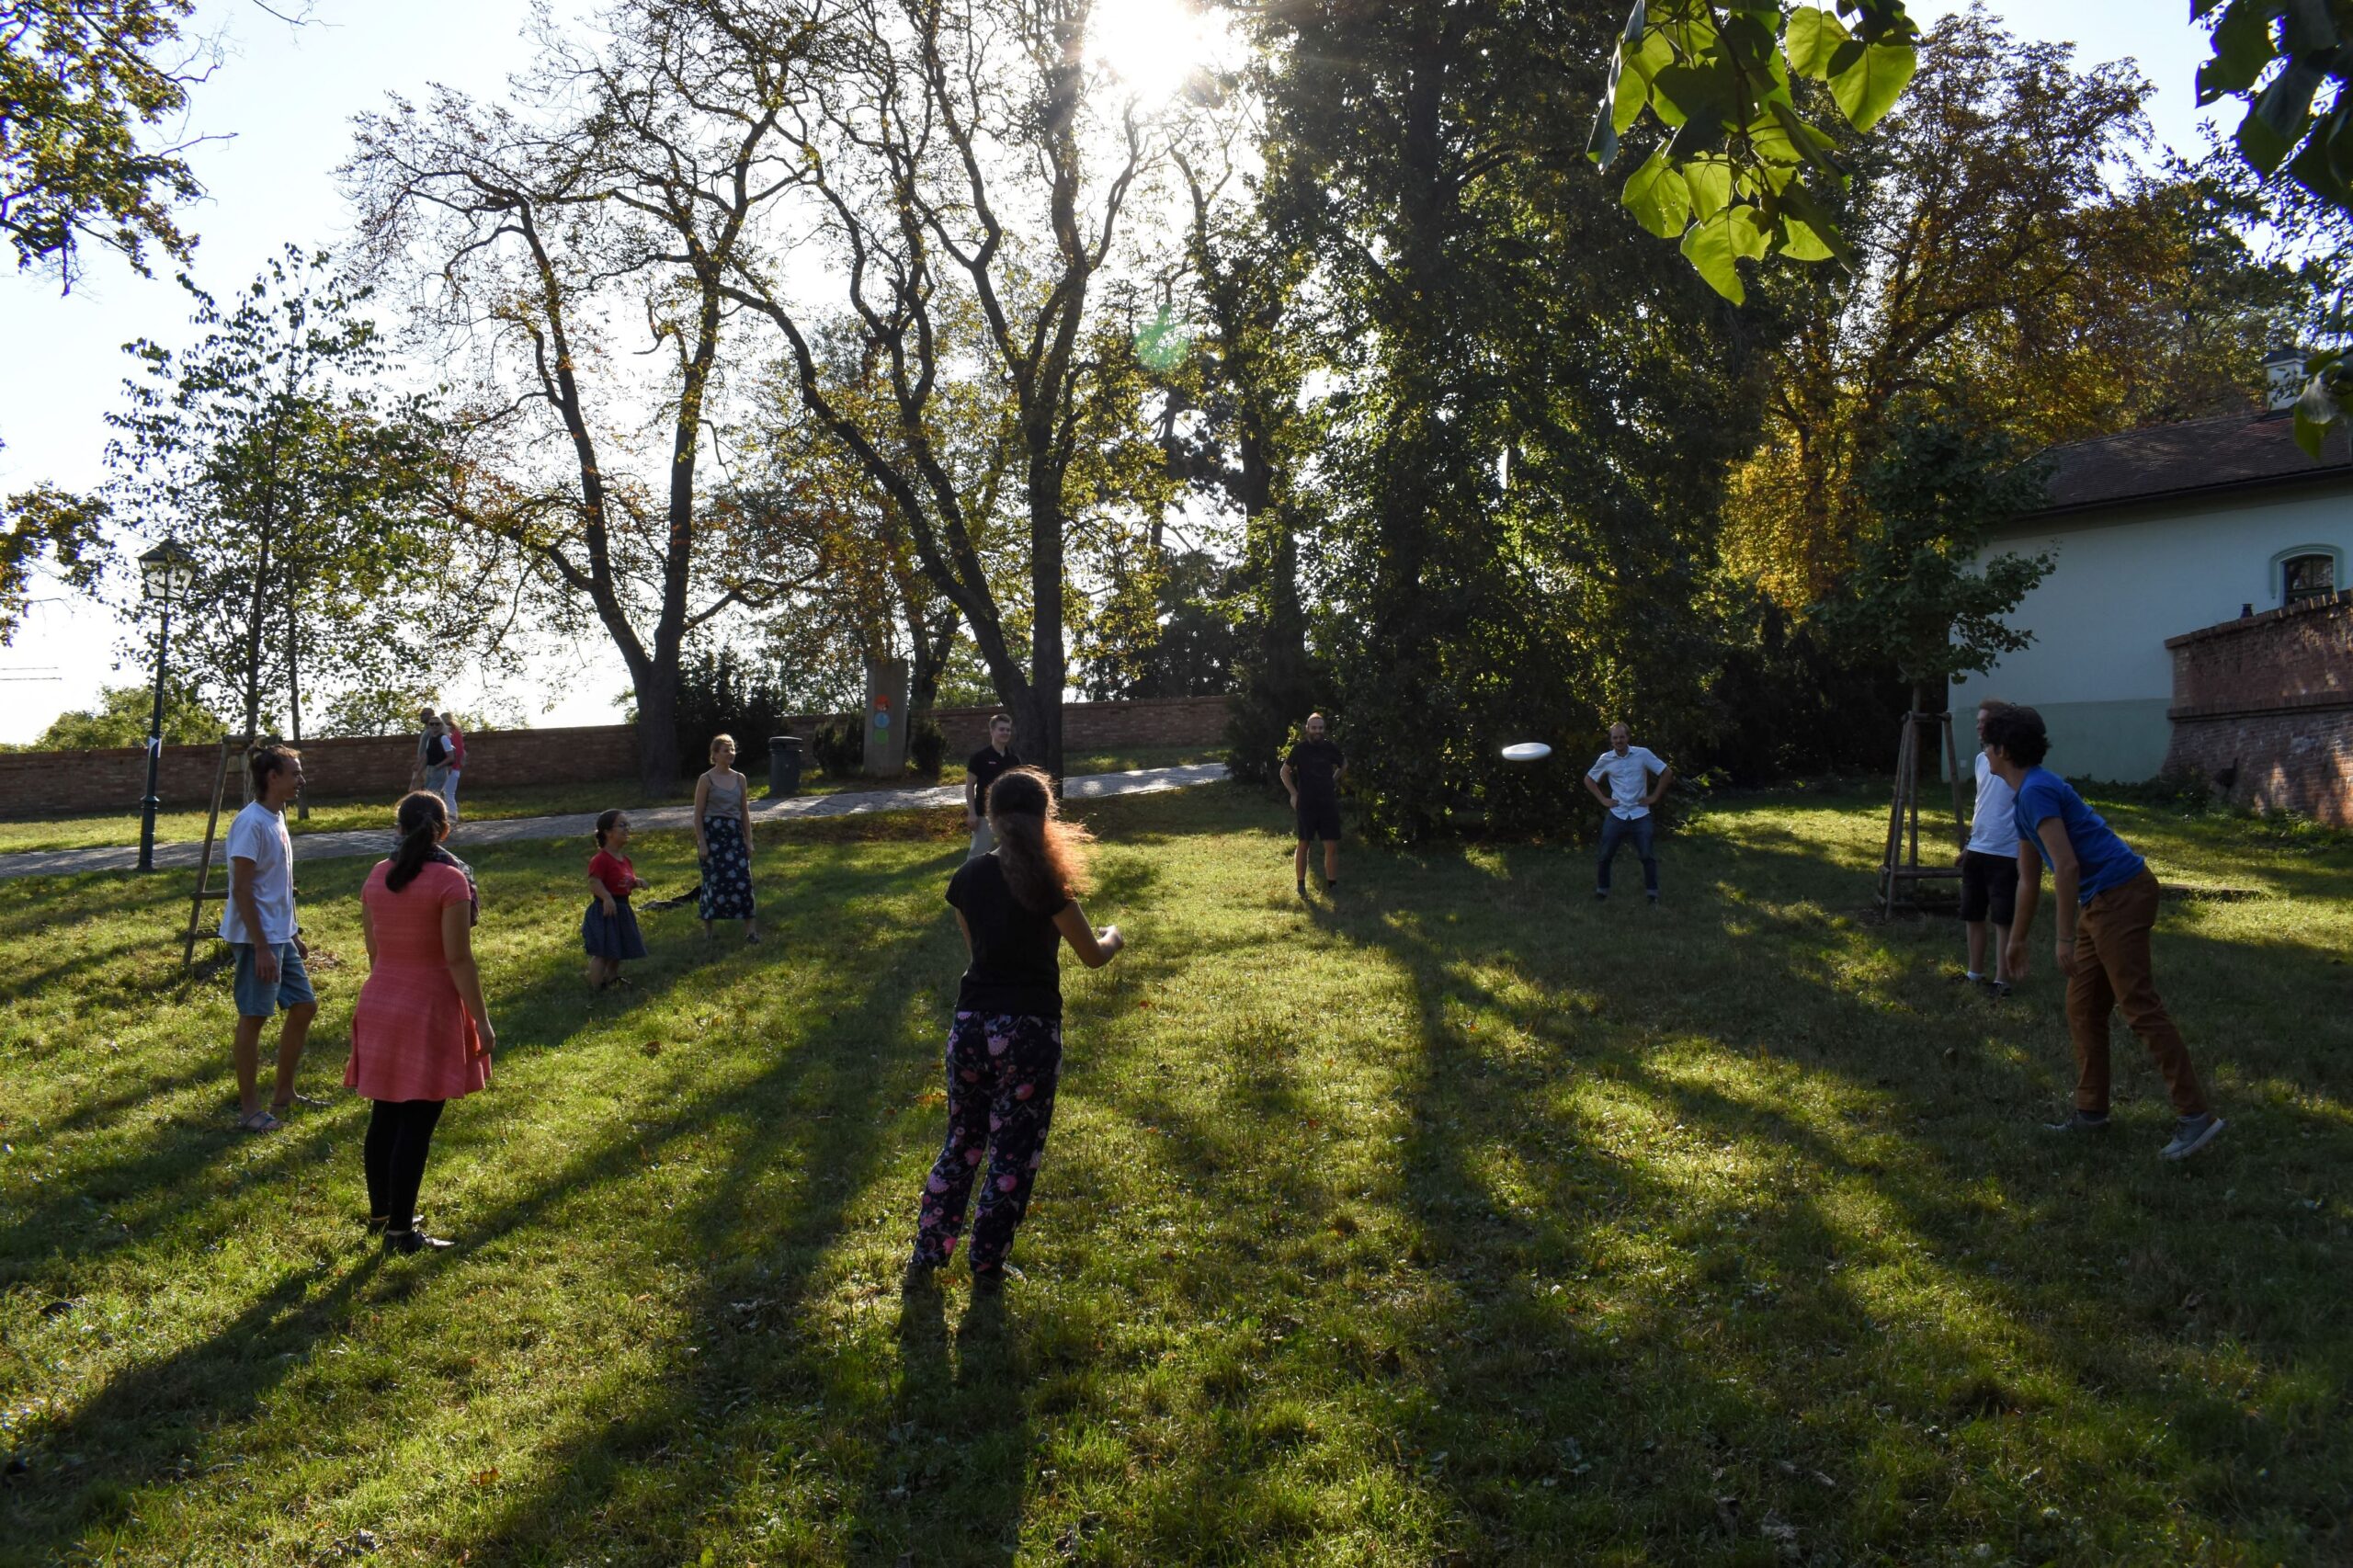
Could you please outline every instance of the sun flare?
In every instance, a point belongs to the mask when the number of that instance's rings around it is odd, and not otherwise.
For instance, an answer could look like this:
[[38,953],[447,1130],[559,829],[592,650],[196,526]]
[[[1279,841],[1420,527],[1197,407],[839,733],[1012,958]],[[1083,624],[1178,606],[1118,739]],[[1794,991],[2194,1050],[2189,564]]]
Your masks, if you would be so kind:
[[1199,69],[1208,63],[1211,49],[1208,22],[1199,6],[1189,0],[1098,0],[1091,13],[1092,58],[1137,97],[1156,103],[1175,97]]

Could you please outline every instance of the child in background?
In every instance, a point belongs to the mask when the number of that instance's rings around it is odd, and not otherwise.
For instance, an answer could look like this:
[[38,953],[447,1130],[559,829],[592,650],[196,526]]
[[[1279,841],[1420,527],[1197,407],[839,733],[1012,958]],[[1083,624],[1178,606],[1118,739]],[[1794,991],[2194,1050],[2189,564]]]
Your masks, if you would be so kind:
[[622,960],[645,958],[647,950],[629,903],[630,892],[645,884],[622,852],[631,835],[626,816],[620,809],[609,809],[597,817],[594,833],[599,848],[589,863],[588,875],[594,897],[584,914],[582,927],[585,948],[588,956],[587,975],[593,990],[601,990],[611,984],[629,984],[619,974]]

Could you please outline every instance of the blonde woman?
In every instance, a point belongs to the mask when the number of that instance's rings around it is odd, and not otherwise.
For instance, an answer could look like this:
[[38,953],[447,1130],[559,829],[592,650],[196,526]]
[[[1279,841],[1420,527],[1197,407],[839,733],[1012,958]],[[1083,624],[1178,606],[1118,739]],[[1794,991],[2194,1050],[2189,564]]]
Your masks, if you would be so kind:
[[732,736],[723,733],[713,737],[709,753],[711,767],[698,779],[694,802],[694,825],[701,881],[698,903],[707,939],[714,936],[715,920],[742,919],[747,945],[758,943],[751,869],[752,833],[748,809],[748,779],[733,767],[737,749]]

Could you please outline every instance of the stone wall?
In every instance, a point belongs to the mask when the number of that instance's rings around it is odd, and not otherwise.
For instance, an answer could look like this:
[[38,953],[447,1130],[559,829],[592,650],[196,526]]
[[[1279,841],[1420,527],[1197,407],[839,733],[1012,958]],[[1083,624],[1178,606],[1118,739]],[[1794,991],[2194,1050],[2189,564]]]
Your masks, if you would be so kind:
[[2175,664],[2167,773],[2200,775],[2241,807],[2294,812],[2333,825],[2353,826],[2353,590],[2325,599],[2229,621],[2170,639],[2166,644]]
[[[613,726],[468,732],[464,789],[635,779],[638,753],[633,727]],[[72,752],[0,754],[0,817],[136,810],[145,785],[145,751],[140,747]],[[1065,704],[1065,749],[1071,753],[1131,747],[1216,745],[1222,735],[1227,699],[1214,697]],[[313,799],[396,795],[407,783],[417,743],[412,735],[313,740],[301,746],[307,791]],[[217,745],[164,746],[158,792],[169,809],[209,805],[218,767]],[[957,759],[984,744],[991,706],[935,710],[949,741],[951,775]],[[738,735],[746,770],[766,773],[767,736]],[[791,729],[804,737],[829,716],[813,715],[791,720]],[[233,780],[230,800],[241,798]]]

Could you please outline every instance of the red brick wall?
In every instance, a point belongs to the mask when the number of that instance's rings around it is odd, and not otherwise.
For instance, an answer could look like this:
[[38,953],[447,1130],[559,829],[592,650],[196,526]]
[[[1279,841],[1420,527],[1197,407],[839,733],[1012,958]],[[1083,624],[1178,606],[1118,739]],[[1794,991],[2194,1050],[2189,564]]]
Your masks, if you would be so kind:
[[[464,788],[574,783],[636,778],[635,731],[626,724],[558,729],[487,731],[468,733]],[[145,752],[138,747],[74,752],[0,754],[0,817],[136,810],[145,784]],[[1065,747],[1072,751],[1153,745],[1214,745],[1222,736],[1226,709],[1223,697],[1065,704]],[[301,747],[308,791],[314,799],[391,795],[405,787],[415,753],[415,735],[311,741]],[[166,745],[162,757],[158,792],[167,807],[204,807],[210,800],[220,755],[214,745]],[[990,707],[940,709],[934,714],[947,733],[952,760],[983,745]],[[766,736],[737,736],[747,767],[766,771]],[[805,737],[823,715],[792,720],[793,730]],[[230,799],[240,799],[233,780]]]
[[2329,599],[2223,623],[2167,640],[2175,662],[2167,773],[2197,773],[2225,791],[2234,803],[2260,810],[2289,810],[2334,825],[2353,825],[2353,590]]

